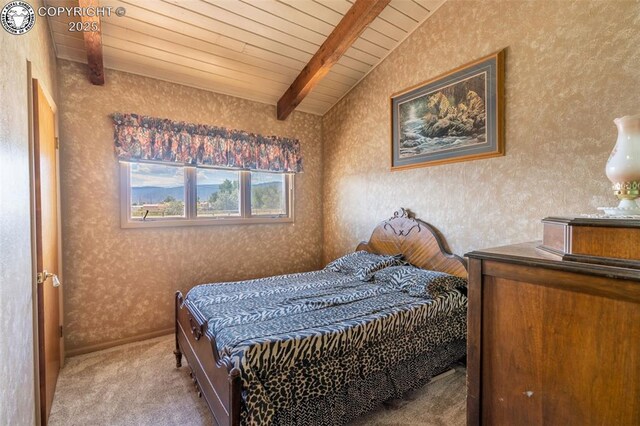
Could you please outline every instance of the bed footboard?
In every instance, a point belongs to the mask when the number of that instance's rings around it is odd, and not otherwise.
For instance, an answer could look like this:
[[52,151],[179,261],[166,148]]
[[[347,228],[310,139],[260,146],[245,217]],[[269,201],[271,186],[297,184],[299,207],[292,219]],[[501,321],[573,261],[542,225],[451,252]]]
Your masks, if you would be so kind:
[[176,367],[182,367],[182,355],[184,355],[191,370],[191,374],[200,396],[203,396],[217,424],[221,426],[239,426],[241,389],[240,371],[232,365],[229,360],[220,358],[214,338],[207,333],[208,328],[206,320],[195,306],[184,300],[182,293],[177,291],[175,297],[176,348],[174,352],[176,358]]

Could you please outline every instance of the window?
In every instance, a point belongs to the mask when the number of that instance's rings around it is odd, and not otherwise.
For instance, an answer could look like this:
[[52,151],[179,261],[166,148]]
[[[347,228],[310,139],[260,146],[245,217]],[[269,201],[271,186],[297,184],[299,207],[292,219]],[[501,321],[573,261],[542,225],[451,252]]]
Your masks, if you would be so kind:
[[236,171],[231,171],[211,169],[197,169],[197,181],[196,192],[197,198],[196,211],[198,217],[216,217],[233,216],[237,217],[241,215],[240,198],[240,172]]
[[142,164],[130,164],[130,217],[138,219],[149,218],[185,218],[185,202],[184,168],[144,163]]
[[281,174],[269,173],[251,172],[251,213],[255,216],[270,216],[275,215],[279,216],[287,214],[286,197],[286,181],[285,176]]
[[120,166],[121,170],[121,223],[124,228],[232,224],[286,222],[293,222],[293,175],[289,174],[209,168],[200,168],[150,163],[131,163],[121,162]]

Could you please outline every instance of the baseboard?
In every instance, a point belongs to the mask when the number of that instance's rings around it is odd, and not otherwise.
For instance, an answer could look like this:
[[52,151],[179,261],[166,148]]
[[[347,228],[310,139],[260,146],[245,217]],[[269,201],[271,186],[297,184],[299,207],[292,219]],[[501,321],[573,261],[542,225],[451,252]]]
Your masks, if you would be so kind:
[[146,333],[138,335],[97,344],[73,348],[65,352],[66,357],[70,357],[106,349],[126,344],[145,340],[175,333],[174,327],[169,329],[159,330],[154,332]]
[[440,374],[431,378],[429,383],[433,383],[434,382],[442,379],[451,375],[455,373],[457,371],[453,368],[450,369]]

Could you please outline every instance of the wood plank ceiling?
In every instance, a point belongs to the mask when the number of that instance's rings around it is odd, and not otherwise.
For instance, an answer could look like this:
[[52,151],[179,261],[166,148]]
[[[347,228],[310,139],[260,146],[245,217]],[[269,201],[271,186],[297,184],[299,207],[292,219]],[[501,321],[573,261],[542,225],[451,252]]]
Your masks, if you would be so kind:
[[[351,6],[353,0],[101,0],[99,5],[126,9],[126,16],[120,17],[112,12],[111,17],[102,17],[102,35],[104,67],[169,81],[274,105],[287,89]],[[299,105],[296,110],[321,115],[325,113],[439,7],[446,0],[392,0],[331,69],[325,77]],[[69,32],[69,22],[79,18],[48,17],[58,58],[86,63],[87,59],[82,32]],[[74,5],[70,0],[46,0],[47,6]]]

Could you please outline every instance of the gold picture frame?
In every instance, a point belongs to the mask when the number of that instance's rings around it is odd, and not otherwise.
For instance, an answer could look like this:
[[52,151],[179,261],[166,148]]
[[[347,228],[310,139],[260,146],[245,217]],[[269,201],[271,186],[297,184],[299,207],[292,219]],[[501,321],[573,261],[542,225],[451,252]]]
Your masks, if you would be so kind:
[[449,72],[394,94],[390,97],[391,111],[391,170],[400,170],[495,157],[504,155],[504,61],[505,51],[502,50],[461,66]]

